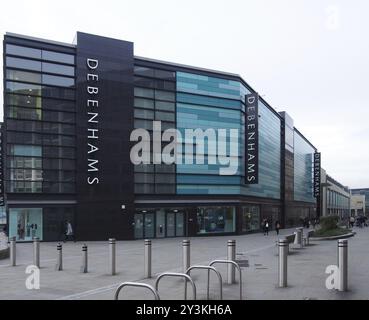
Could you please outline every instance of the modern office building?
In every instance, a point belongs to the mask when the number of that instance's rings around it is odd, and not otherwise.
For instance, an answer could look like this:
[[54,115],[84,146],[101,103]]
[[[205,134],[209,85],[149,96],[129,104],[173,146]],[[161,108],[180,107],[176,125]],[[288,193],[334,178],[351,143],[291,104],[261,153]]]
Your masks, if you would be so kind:
[[351,194],[350,189],[334,179],[326,173],[325,169],[321,169],[321,216],[337,215],[342,218],[346,218],[350,216],[350,210]]
[[[294,127],[293,119],[285,112],[278,113],[238,75],[135,56],[134,43],[78,32],[73,45],[8,33],[4,36],[4,138],[5,200],[10,236],[16,236],[19,241],[26,241],[37,235],[43,240],[57,240],[61,238],[66,220],[71,221],[78,240],[105,240],[110,237],[125,239],[237,234],[259,231],[263,218],[268,218],[272,227],[278,219],[284,227],[296,225],[302,217],[319,215],[313,190],[314,156],[318,150]],[[184,135],[188,129],[216,129],[218,141],[224,138],[228,144],[223,157],[213,161],[214,137],[204,138],[203,161],[164,163],[157,148],[165,147],[164,136],[155,143],[158,133],[173,128]],[[137,141],[130,141],[133,130],[142,128],[149,132],[138,141],[154,140],[152,148],[141,150],[140,157],[151,160],[142,164],[132,163],[130,155]],[[198,144],[186,136],[183,147],[194,152]],[[238,165],[232,174],[221,175],[220,171],[230,165],[231,160]],[[238,134],[232,141],[231,130],[237,130]],[[161,121],[160,128],[155,128],[154,121]]]
[[364,188],[358,189],[354,188],[356,189],[351,189],[352,196],[353,195],[364,195],[365,197],[365,211],[367,215],[369,212],[369,188]]

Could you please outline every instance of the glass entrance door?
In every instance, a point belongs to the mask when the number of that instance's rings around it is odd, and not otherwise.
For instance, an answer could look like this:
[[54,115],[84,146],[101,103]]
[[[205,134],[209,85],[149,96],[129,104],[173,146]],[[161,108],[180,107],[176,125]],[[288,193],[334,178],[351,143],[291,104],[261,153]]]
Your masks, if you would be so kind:
[[162,209],[156,211],[156,237],[159,238],[165,237],[166,226],[165,211]]
[[185,216],[184,212],[177,212],[176,215],[176,236],[179,237],[183,237],[184,235],[184,216]]
[[175,235],[175,213],[170,213],[172,212],[168,213],[167,214],[167,237],[174,237]]
[[134,216],[134,220],[135,224],[134,227],[135,227],[134,231],[134,235],[135,239],[141,239],[144,237],[143,230],[143,224],[144,226],[143,218],[143,214],[137,214],[137,212]]

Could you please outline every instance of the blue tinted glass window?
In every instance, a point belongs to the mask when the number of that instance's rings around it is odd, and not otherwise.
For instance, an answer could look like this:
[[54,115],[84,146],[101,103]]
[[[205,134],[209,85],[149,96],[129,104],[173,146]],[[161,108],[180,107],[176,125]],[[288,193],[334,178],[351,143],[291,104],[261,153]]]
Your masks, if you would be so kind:
[[41,157],[42,155],[42,147],[40,146],[20,145],[12,145],[11,147],[11,151],[12,155],[19,156]]
[[42,71],[45,72],[53,73],[57,74],[73,76],[75,75],[75,68],[71,66],[68,66],[50,63],[43,62],[42,65]]
[[75,85],[74,84],[74,79],[65,77],[55,76],[43,74],[42,76],[42,80],[43,84],[51,85],[64,86],[66,87]]
[[41,59],[41,50],[32,48],[25,47],[9,44],[7,44],[6,47],[6,53],[9,54],[27,57]]
[[45,60],[55,61],[58,62],[70,64],[74,64],[74,55],[67,54],[63,53],[56,52],[43,50],[42,53],[42,59]]
[[37,61],[30,60],[18,58],[10,57],[6,57],[6,65],[7,67],[11,67],[23,69],[38,71],[41,71],[41,62]]

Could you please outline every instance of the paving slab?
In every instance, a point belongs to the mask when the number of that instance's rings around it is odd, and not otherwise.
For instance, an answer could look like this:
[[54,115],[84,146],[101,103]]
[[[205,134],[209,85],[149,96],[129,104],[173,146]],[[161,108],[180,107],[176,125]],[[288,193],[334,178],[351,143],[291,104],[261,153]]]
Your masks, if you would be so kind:
[[[126,281],[137,281],[153,285],[157,275],[163,272],[182,272],[182,238],[152,239],[152,251],[153,279],[144,279],[144,240],[124,241],[116,241],[117,263],[117,275],[113,276],[109,275],[109,252],[108,242],[69,242],[63,244],[63,271],[55,271],[57,253],[56,249],[57,243],[41,243],[40,290],[26,290],[25,281],[29,275],[25,273],[26,267],[33,264],[33,243],[17,243],[17,266],[11,268],[9,259],[0,260],[0,299],[39,299],[96,300],[113,299],[115,290],[120,283]],[[191,237],[191,264],[207,264],[214,259],[225,259],[227,254],[227,239],[236,239],[237,259],[247,260],[242,269],[243,299],[276,299],[289,300],[320,299],[369,299],[369,256],[366,251],[369,240],[369,228],[357,229],[355,237],[349,239],[349,292],[341,292],[326,289],[325,282],[328,275],[325,272],[327,265],[337,264],[337,241],[316,241],[309,246],[302,249],[292,249],[288,259],[288,288],[278,288],[278,260],[276,242],[279,238],[272,230],[267,237],[260,233],[236,236]],[[162,299],[184,299],[184,281],[173,278],[165,278],[160,281],[159,292]],[[226,285],[226,266],[216,265],[223,277],[223,296],[225,300],[239,298],[238,284]],[[191,274],[196,284],[199,299],[206,299],[206,270],[194,270]],[[125,288],[121,294],[120,299],[152,299],[152,294],[139,288]],[[88,273],[79,273],[82,260],[82,247],[84,243],[88,244]],[[218,286],[216,276],[211,274],[210,299],[218,299]],[[293,229],[281,230],[280,237],[291,233]],[[191,297],[190,285],[188,287],[188,297]]]

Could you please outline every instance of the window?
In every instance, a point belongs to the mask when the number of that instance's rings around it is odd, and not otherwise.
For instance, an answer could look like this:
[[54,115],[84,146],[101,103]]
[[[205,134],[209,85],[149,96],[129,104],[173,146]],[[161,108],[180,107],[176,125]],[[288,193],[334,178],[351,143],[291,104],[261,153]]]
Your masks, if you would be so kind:
[[154,90],[150,89],[140,88],[134,88],[134,95],[138,97],[150,98],[154,98]]
[[9,162],[8,166],[12,168],[24,168],[41,169],[42,167],[42,160],[41,158],[29,157],[11,157],[9,160]]
[[16,241],[31,241],[34,237],[38,237],[41,241],[43,238],[43,217],[42,208],[9,208],[9,237],[16,237]]
[[154,108],[154,101],[152,100],[139,98],[135,98],[134,101],[134,107],[139,108],[155,109]]
[[7,81],[6,84],[6,89],[7,91],[12,93],[23,94],[36,95],[40,96],[41,94],[41,86],[39,85],[34,84],[30,84],[14,82]]
[[66,147],[59,147],[45,146],[43,149],[43,153],[44,157],[57,158],[74,158],[75,156],[75,150],[74,148]]
[[23,71],[7,69],[6,72],[6,78],[9,80],[22,81],[26,82],[41,83],[41,74]]
[[160,194],[171,194],[175,193],[175,185],[173,184],[156,184],[155,187],[155,193]]
[[175,72],[169,71],[159,70],[155,70],[155,77],[160,79],[171,80],[175,80]]
[[154,70],[150,68],[144,67],[136,66],[135,65],[134,70],[135,75],[139,75],[151,77],[154,77]]
[[155,90],[155,99],[162,100],[170,101],[174,102],[175,100],[175,93],[171,92],[162,91],[158,90]]
[[154,184],[141,184],[135,183],[134,186],[135,193],[140,194],[154,194],[155,192]]
[[8,67],[12,67],[22,69],[32,70],[37,71],[41,71],[41,62],[37,61],[30,60],[18,58],[10,57],[6,57],[6,66]]
[[75,115],[74,113],[60,112],[48,111],[44,111],[43,114],[43,119],[46,121],[62,122],[73,123],[75,122]]
[[40,97],[28,96],[12,94],[7,94],[6,97],[6,103],[9,105],[19,106],[35,108],[41,108],[41,99]]
[[10,107],[7,109],[8,113],[8,117],[13,118],[22,119],[37,120],[41,120],[42,114],[42,113],[41,109],[26,108],[16,107]]
[[251,206],[246,206],[242,207],[242,232],[246,232],[260,229],[260,210],[259,206],[255,206],[249,205]]
[[175,114],[173,113],[164,112],[156,111],[155,114],[155,120],[170,121],[175,121]]
[[155,102],[155,106],[157,110],[170,111],[175,111],[175,104],[171,102],[157,101]]
[[210,233],[214,233],[235,232],[235,207],[199,207],[197,211],[198,234]]
[[139,173],[135,173],[134,178],[135,183],[154,183],[154,174]]
[[150,119],[154,119],[154,112],[150,110],[140,109],[134,109],[134,116],[137,118]]
[[71,66],[68,66],[50,63],[44,62],[42,62],[42,71],[45,72],[53,73],[57,74],[73,76],[75,75],[75,68]]
[[42,59],[45,60],[55,61],[58,62],[70,64],[74,64],[74,55],[67,54],[63,53],[56,52],[43,50],[42,53]]
[[153,79],[144,78],[138,77],[134,77],[134,85],[139,86],[151,88],[155,88],[156,84],[156,81]]
[[43,74],[42,77],[42,83],[45,84],[49,85],[66,86],[64,87],[74,86],[74,79],[72,78],[63,77],[59,76],[55,76]]
[[25,47],[9,44],[7,44],[6,47],[6,54],[9,54],[21,56],[32,58],[41,59],[41,50],[32,48]]
[[41,181],[43,180],[42,175],[42,170],[22,169],[11,169],[10,172],[10,179],[13,181],[21,180],[22,181]]
[[57,170],[74,170],[75,168],[75,160],[63,159],[45,159],[44,157],[43,162],[43,167],[44,169]]
[[41,157],[42,155],[42,147],[40,146],[19,145],[11,145],[10,148],[10,154],[16,156],[27,156],[34,157],[32,156]]

